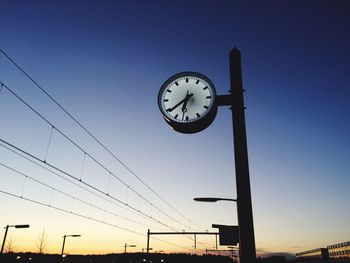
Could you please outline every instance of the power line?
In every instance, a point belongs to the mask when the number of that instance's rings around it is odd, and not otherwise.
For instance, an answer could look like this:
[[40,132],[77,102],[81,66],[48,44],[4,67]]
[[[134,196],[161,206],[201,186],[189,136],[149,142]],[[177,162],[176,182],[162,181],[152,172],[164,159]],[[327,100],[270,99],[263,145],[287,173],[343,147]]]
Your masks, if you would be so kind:
[[[61,194],[69,197],[82,203],[105,213],[107,213],[113,216],[118,217],[124,220],[128,220],[130,222],[138,224],[144,226],[149,227],[149,225],[144,224],[128,218],[118,215],[112,212],[105,209],[99,207],[91,203],[85,201],[72,195],[65,192],[47,184],[43,182],[28,175],[0,162],[0,165],[20,175],[21,175],[27,179],[29,179],[45,187],[57,192]],[[47,205],[51,207],[51,204]]]
[[[0,189],[0,193],[14,197],[33,203],[39,205],[56,210],[72,215],[76,216],[93,221],[99,223],[112,227],[120,229],[140,236],[147,237],[147,234],[145,234],[123,227],[110,223],[94,218],[75,212],[71,211],[51,205],[46,204],[42,202],[25,197],[5,191]],[[188,249],[189,248],[174,243],[157,238],[152,238],[164,243],[179,247],[184,249]]]
[[0,193],[1,193],[22,199],[37,204],[63,212],[73,215],[74,215],[90,220],[104,224],[110,226],[135,234],[142,236],[145,236],[145,234],[140,233],[133,230],[110,223],[97,219],[91,217],[75,212],[65,209],[61,208],[51,205],[49,205],[39,201],[25,197],[15,194],[5,191],[0,189]]
[[24,159],[32,163],[49,172],[70,183],[82,189],[87,192],[96,196],[99,198],[127,211],[136,214],[140,214],[133,210],[129,210],[130,208],[125,207],[119,204],[114,202],[114,201],[103,196],[97,193],[90,190],[79,184],[72,181],[56,172],[40,164],[20,153],[1,143],[0,144],[0,145],[10,151]]
[[[27,201],[32,202],[32,203],[56,210],[72,215],[76,216],[93,221],[99,223],[116,228],[135,234],[140,236],[147,237],[147,235],[127,228],[123,227],[101,220],[75,212],[55,206],[50,204],[46,204],[42,202],[22,196],[5,191],[0,189],[0,193],[1,193],[14,197]],[[185,249],[187,250],[189,248],[168,241],[157,238],[152,238],[154,239],[167,244]]]
[[161,196],[156,192],[144,181],[138,176],[123,162],[110,150],[94,135],[83,125],[67,110],[59,103],[40,85],[28,74],[24,71],[24,69],[20,66],[8,55],[0,48],[0,52],[10,61],[28,78],[47,96],[62,110],[80,127],[104,149],[127,170],[134,176],[154,194],[159,198],[166,204],[182,217],[189,222],[192,222]]
[[[169,218],[175,222],[185,227],[188,227],[182,223],[165,212],[156,206],[142,195],[140,194],[134,189],[122,180],[105,166],[90,154],[74,141],[63,132],[52,124],[51,122],[36,110],[17,94],[10,88],[7,85],[0,81],[2,87],[6,88],[9,92],[19,100],[38,116],[49,125],[52,127],[51,133],[50,136],[50,141],[51,139],[53,129],[57,131],[65,138],[81,151],[102,168],[105,170],[121,183],[150,205]],[[46,156],[45,158],[42,162],[46,163]]]
[[22,153],[37,161],[38,161],[61,173],[75,180],[104,195],[126,206],[132,210],[143,215],[144,216],[164,226],[175,231],[178,231],[174,228],[168,225],[155,218],[136,208],[123,202],[117,198],[109,194],[104,192],[100,189],[82,180],[77,178],[69,173],[49,163],[42,160],[36,156],[35,156],[16,146],[0,138],[0,142],[1,142]]
[[[50,172],[55,174],[64,179],[69,181],[71,181],[67,179],[54,172],[47,168],[39,164],[17,152],[15,152],[18,151],[28,156],[33,159],[42,163],[68,176],[73,179],[78,181],[83,184],[104,195],[116,201],[125,205],[133,211],[139,213],[147,218],[148,218],[174,231],[178,232],[175,228],[171,227],[166,224],[163,223],[159,220],[125,203],[124,203],[118,199],[89,184],[80,179],[79,179],[68,173],[33,155],[19,148],[8,142],[7,142],[0,138],[0,145],[13,152],[35,164],[41,167]],[[207,246],[200,242],[196,242],[202,246],[205,247]],[[185,237],[193,241],[193,238],[187,236]],[[2,144],[3,143],[13,148],[13,149],[10,149],[10,148]],[[93,192],[88,190],[91,193],[95,193]],[[14,149],[17,150],[15,151],[13,150]]]

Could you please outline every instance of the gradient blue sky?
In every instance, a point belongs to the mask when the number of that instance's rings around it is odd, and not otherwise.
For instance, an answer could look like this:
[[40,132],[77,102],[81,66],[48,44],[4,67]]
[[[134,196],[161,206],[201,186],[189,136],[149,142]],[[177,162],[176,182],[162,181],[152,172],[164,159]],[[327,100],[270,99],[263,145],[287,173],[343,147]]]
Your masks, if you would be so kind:
[[[172,131],[163,120],[157,105],[157,94],[162,83],[173,74],[184,71],[199,71],[215,83],[218,94],[226,94],[229,88],[228,53],[234,46],[241,50],[245,95],[247,132],[256,243],[259,252],[295,252],[349,240],[350,160],[350,107],[348,101],[350,97],[350,3],[346,1],[191,1],[1,1],[0,47],[10,56],[140,177],[192,222],[187,221],[161,201],[97,145],[10,63],[4,56],[0,54],[0,80],[16,92],[59,128],[139,192],[173,217],[196,230],[211,230],[211,223],[237,224],[235,205],[228,203],[206,204],[193,202],[192,198],[198,196],[235,197],[235,187],[230,110],[220,107],[216,120],[209,128],[198,134],[186,135]],[[48,233],[48,251],[59,253],[63,235],[75,230],[84,235],[78,240],[71,241],[69,253],[105,253],[122,251],[125,242],[137,244],[139,250],[145,246],[146,238],[111,227],[33,204],[1,193],[2,208],[0,224],[31,223],[29,230],[10,230],[16,250],[35,250],[35,243],[43,227]],[[145,222],[145,227],[94,212],[67,199],[1,167],[1,190],[7,191],[61,207],[117,224],[144,234],[149,226],[153,229],[164,227],[102,201],[17,157],[1,146],[0,162],[67,192],[81,197],[118,214]],[[87,161],[81,174],[83,154],[54,132],[46,160],[83,179],[156,217],[180,231],[185,228],[156,211],[103,172],[91,162]],[[0,137],[44,159],[51,129],[7,92],[0,93]],[[191,239],[173,237],[168,239],[193,252]],[[159,242],[154,245],[157,250],[182,251],[186,249]],[[202,238],[209,248],[215,245],[212,238]]]

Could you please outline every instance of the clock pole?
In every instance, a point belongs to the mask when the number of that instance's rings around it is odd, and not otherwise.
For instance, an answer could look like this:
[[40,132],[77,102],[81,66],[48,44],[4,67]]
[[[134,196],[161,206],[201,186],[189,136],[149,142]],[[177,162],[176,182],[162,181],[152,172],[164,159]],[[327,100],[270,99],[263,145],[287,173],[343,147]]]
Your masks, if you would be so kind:
[[[213,121],[217,112],[217,106],[230,106],[232,111],[233,135],[233,139],[235,166],[237,195],[237,210],[239,229],[239,239],[240,263],[251,263],[256,262],[256,254],[253,219],[250,184],[247,146],[246,131],[242,82],[241,59],[240,51],[235,48],[231,50],[229,57],[231,87],[229,95],[216,95],[215,89],[213,84],[208,78],[201,74],[193,72],[185,72],[176,74],[167,80],[162,86],[158,95],[158,105],[168,124],[173,127],[176,131],[184,133],[193,133],[198,132],[208,127]],[[215,95],[215,104],[210,106],[211,108],[200,119],[200,114],[197,113],[198,120],[192,122],[187,120],[189,122],[177,122],[178,115],[175,115],[173,119],[167,114],[178,107],[183,103],[182,112],[186,109],[189,96],[195,96],[194,94],[189,95],[188,90],[184,99],[179,102],[175,101],[169,107],[165,106],[164,102],[169,102],[170,98],[163,95],[182,90],[180,89],[171,90],[171,86],[187,85],[189,77],[197,78],[196,86],[200,80],[207,85],[200,88],[201,91],[206,90],[210,87],[212,92],[204,97],[211,100]],[[207,104],[202,107],[209,109]]]
[[240,51],[235,48],[230,53],[230,72],[231,88],[230,92],[232,112],[233,132],[235,164],[237,196],[237,209],[239,229],[239,233],[240,263],[250,263],[256,261],[256,255],[253,220],[249,171],[247,147],[246,130],[243,93],[242,82],[241,59]]
[[217,103],[217,106],[230,106],[232,111],[233,135],[236,180],[237,202],[237,210],[239,230],[239,243],[240,263],[249,263],[256,262],[256,254],[253,219],[251,196],[248,159],[245,118],[244,109],[245,111],[243,95],[241,63],[241,58],[240,51],[234,47],[229,54],[230,72],[230,76],[231,84],[230,95],[218,95],[216,99]]

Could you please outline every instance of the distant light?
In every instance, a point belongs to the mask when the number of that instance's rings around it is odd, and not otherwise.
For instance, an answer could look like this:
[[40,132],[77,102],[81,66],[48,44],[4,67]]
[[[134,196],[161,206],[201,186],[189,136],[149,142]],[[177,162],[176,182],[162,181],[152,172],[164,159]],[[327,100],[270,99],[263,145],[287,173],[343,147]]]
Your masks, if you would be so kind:
[[18,256],[17,255],[16,260],[20,260],[21,258],[22,257]]
[[161,262],[164,262],[164,259],[161,259]]
[[66,256],[67,255],[62,255],[62,258],[65,258]]

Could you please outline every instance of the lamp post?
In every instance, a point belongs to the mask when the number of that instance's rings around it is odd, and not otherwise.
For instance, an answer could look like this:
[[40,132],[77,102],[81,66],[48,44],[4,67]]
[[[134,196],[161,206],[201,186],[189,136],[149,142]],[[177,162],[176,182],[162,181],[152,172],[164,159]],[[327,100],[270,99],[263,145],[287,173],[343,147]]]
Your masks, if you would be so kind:
[[62,246],[61,257],[63,256],[65,244],[65,241],[67,237],[81,237],[81,235],[77,235],[75,234],[73,235],[64,235],[63,238],[63,242]]
[[[237,202],[237,199],[227,198],[208,197],[197,197],[193,199],[194,201],[205,202],[209,202],[226,201]],[[232,253],[232,259],[233,257],[233,249],[235,248],[236,250],[236,247],[229,247],[227,247],[231,249]],[[214,225],[213,226],[214,228]]]
[[28,228],[31,226],[27,224],[23,224],[25,225],[8,225],[5,227],[3,228],[6,229],[5,232],[2,245],[1,252],[0,254],[3,254],[3,251],[5,244],[8,231],[8,228],[12,227],[19,228]]
[[128,247],[136,247],[136,245],[129,245],[126,243],[125,242],[124,249],[124,253],[126,253],[127,246]]

